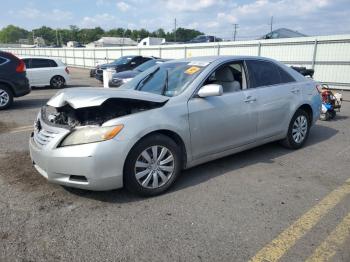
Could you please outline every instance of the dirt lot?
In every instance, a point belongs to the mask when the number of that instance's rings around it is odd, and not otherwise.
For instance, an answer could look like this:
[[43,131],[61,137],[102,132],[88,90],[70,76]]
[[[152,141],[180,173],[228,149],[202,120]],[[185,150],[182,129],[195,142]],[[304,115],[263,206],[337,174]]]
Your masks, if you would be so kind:
[[[287,150],[274,143],[202,165],[183,172],[171,191],[159,197],[145,199],[134,196],[123,189],[105,192],[92,192],[67,188],[50,184],[32,168],[28,153],[28,141],[33,121],[39,109],[57,90],[41,88],[33,90],[31,94],[16,101],[13,108],[0,113],[0,261],[249,261],[277,261],[303,261],[308,258],[321,262],[332,254],[331,261],[350,261],[350,175],[350,102],[345,102],[336,120],[328,122],[319,122],[312,129],[307,145],[299,151]],[[78,86],[102,86],[97,80],[89,78],[87,70],[72,69],[72,82],[70,88]]]

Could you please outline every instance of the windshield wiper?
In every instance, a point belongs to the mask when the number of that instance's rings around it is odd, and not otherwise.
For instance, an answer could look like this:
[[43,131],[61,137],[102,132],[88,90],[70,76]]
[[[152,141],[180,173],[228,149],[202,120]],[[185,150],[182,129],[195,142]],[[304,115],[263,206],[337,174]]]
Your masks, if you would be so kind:
[[169,76],[168,71],[166,68],[166,73],[164,86],[163,86],[162,90],[161,95],[165,95],[166,91],[167,93],[168,87],[168,76],[169,78],[168,74]]
[[160,68],[161,67],[157,67],[154,71],[149,74],[139,81],[135,88],[135,90],[139,90],[143,87],[145,83],[147,83]]

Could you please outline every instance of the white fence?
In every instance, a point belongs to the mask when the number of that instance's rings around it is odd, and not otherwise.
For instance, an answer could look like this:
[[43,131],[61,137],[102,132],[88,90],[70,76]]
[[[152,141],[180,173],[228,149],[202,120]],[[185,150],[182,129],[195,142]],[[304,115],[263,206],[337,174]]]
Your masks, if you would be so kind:
[[105,60],[109,62],[123,55],[135,55],[152,56],[175,59],[198,56],[219,55],[248,55],[269,57],[280,61],[288,65],[304,66],[315,70],[314,78],[319,81],[329,84],[331,87],[350,90],[350,35],[336,35],[332,36],[307,37],[269,40],[260,40],[228,42],[197,44],[168,45],[144,47],[130,47],[88,48],[1,48],[4,50],[12,52],[20,56],[45,56],[61,58],[67,65],[87,68],[95,66],[98,61]]

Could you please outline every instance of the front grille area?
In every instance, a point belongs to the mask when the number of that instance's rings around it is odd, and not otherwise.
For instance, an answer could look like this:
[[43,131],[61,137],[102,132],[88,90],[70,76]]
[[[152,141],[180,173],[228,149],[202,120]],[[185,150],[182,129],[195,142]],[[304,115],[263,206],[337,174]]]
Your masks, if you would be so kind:
[[33,138],[36,144],[40,147],[42,147],[48,144],[52,139],[56,137],[57,133],[51,131],[45,130],[42,128],[38,130],[38,128],[35,128],[34,134]]

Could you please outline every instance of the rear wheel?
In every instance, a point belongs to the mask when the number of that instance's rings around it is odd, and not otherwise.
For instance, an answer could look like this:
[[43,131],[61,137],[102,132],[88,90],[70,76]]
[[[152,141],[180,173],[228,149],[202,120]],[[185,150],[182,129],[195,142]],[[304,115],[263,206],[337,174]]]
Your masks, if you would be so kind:
[[310,124],[310,118],[308,114],[303,110],[302,109],[298,109],[294,115],[290,123],[288,131],[287,136],[283,141],[281,141],[283,145],[289,148],[294,149],[298,149],[302,147],[305,143],[307,139],[309,134]]
[[51,80],[50,82],[50,86],[53,88],[62,88],[64,87],[66,83],[65,84],[65,79],[61,76],[54,76]]
[[0,86],[0,110],[6,109],[7,108],[11,106],[13,102],[13,96],[12,92],[8,87],[4,86]]
[[128,156],[125,164],[124,173],[124,180],[126,188],[132,192],[144,196],[153,196],[158,195],[164,192],[173,184],[181,169],[181,160],[180,149],[173,140],[166,136],[161,134],[157,134],[145,138],[138,143],[131,151]]

